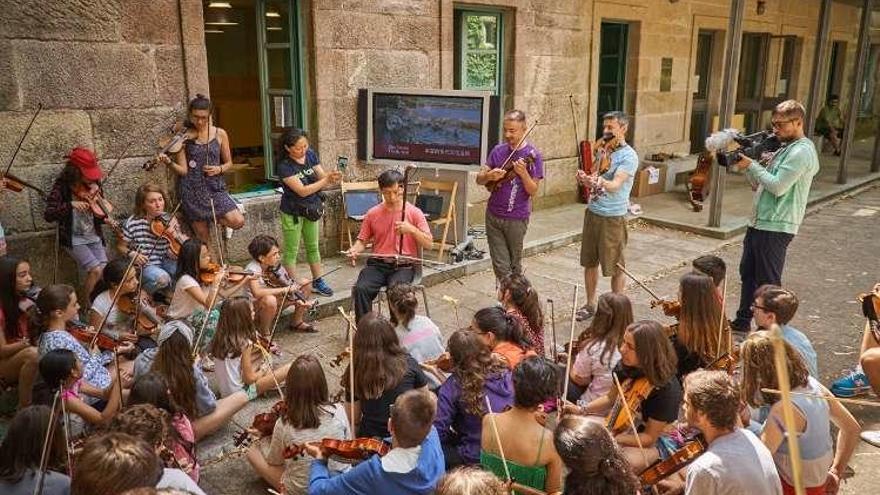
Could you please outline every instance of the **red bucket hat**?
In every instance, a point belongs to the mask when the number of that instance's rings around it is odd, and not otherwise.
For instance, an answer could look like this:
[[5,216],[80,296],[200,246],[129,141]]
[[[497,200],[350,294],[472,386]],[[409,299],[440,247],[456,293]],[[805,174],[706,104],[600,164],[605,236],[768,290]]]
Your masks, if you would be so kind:
[[102,177],[102,173],[94,152],[86,148],[78,147],[73,149],[67,157],[70,164],[78,168],[82,174],[84,178],[90,181],[99,181]]

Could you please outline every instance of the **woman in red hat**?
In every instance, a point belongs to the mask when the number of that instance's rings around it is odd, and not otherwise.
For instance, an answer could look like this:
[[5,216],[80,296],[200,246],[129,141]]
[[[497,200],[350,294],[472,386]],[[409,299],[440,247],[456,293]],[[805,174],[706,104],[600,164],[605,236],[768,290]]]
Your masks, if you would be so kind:
[[55,181],[47,199],[43,217],[48,222],[57,222],[59,230],[58,241],[76,262],[80,270],[86,274],[84,285],[85,294],[89,295],[100,278],[107,259],[101,228],[102,223],[112,220],[106,212],[96,213],[89,199],[102,191],[100,181],[103,175],[94,152],[86,148],[76,147],[69,153],[66,165]]

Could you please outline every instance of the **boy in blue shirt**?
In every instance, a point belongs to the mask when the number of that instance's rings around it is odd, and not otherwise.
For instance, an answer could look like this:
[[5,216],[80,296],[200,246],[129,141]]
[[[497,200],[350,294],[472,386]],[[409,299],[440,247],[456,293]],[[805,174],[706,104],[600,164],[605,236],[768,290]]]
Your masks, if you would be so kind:
[[817,354],[807,336],[802,332],[788,324],[796,313],[799,305],[799,300],[794,292],[775,285],[766,284],[757,289],[752,307],[754,312],[753,317],[759,329],[770,329],[774,323],[781,327],[783,339],[793,346],[802,356],[810,374],[815,379],[819,379],[817,359]]
[[434,492],[435,487],[445,472],[445,461],[438,435],[432,424],[436,411],[436,399],[423,388],[406,392],[397,398],[391,411],[388,428],[392,436],[392,450],[383,457],[376,455],[345,472],[331,478],[326,463],[326,456],[318,444],[306,444],[306,452],[316,459],[312,462],[308,491],[309,495],[326,495],[411,494],[429,494]]

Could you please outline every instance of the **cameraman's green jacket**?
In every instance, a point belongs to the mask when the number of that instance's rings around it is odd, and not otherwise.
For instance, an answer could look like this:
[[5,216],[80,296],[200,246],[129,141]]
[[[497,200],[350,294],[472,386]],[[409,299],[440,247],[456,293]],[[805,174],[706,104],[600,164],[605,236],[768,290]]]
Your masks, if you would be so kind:
[[753,160],[746,169],[747,175],[760,186],[756,195],[751,222],[751,226],[760,230],[796,234],[804,216],[812,180],[820,166],[814,143],[805,137],[791,143],[774,157],[766,169]]

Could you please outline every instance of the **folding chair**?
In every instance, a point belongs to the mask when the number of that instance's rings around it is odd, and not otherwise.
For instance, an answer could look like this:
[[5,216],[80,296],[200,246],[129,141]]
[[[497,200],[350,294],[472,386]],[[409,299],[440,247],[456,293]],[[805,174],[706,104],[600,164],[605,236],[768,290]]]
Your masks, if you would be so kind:
[[[457,212],[455,202],[457,191],[457,181],[441,181],[421,179],[419,189],[419,195],[416,199],[416,205],[425,212],[433,233],[433,227],[442,227],[442,235],[440,241],[434,243],[438,251],[437,261],[443,261],[443,254],[447,246],[451,248],[458,244],[457,229]],[[452,228],[454,243],[447,242],[450,225]],[[444,202],[447,205],[444,212],[443,206]],[[448,195],[448,201],[443,197]]]
[[340,251],[347,249],[343,243],[348,240],[348,247],[353,246],[352,225],[359,225],[363,220],[368,210],[374,206],[380,204],[381,200],[377,181],[365,181],[361,182],[341,182],[342,201],[343,205],[342,212],[342,227],[346,235],[340,235]]

